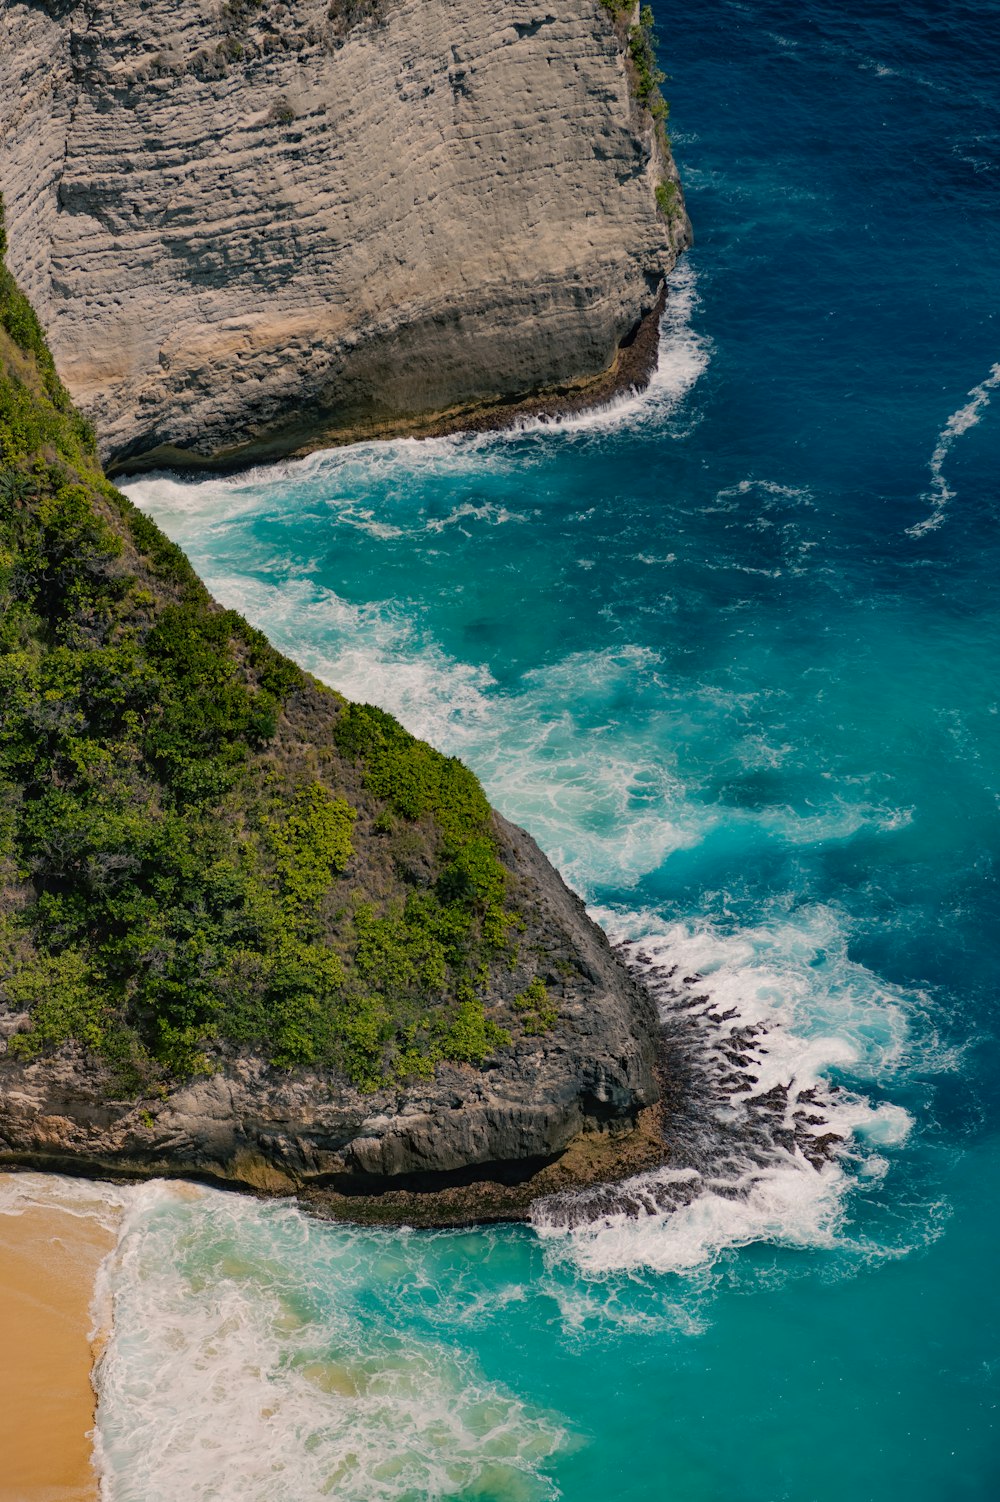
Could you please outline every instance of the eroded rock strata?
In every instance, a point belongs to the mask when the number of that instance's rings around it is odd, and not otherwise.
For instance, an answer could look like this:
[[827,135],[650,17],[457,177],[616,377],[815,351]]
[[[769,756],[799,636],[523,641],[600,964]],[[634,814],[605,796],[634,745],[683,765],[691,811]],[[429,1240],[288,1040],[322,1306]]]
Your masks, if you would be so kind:
[[629,29],[639,15],[585,0],[224,0],[4,0],[0,36],[0,187],[6,195],[14,271],[43,321],[62,379],[99,434],[102,458],[120,467],[243,462],[351,438],[495,421],[502,405],[545,391],[572,403],[613,390],[620,348],[651,313],[689,228],[666,139],[643,102],[629,54]]
[[658,1156],[655,1007],[529,837],[494,813],[468,769],[417,741],[380,710],[349,703],[283,658],[239,617],[213,603],[181,553],[102,476],[93,435],[62,388],[32,309],[0,263],[0,1164],[128,1175],[188,1174],[265,1192],[304,1192],[339,1214],[365,1198],[366,1214],[409,1221],[436,1190],[442,1207],[422,1219],[522,1213],[531,1194],[639,1168]]

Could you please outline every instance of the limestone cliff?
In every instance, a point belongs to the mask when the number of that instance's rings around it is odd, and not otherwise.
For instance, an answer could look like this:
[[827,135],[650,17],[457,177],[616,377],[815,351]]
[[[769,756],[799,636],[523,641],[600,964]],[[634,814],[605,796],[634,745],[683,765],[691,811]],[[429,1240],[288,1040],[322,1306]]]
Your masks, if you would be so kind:
[[462,421],[533,392],[597,390],[657,297],[689,229],[668,147],[638,90],[627,30],[639,17],[590,0],[10,0],[1,0],[0,22],[0,186],[6,197],[13,270],[37,309],[68,390],[97,429],[104,460],[129,469],[162,462],[223,463],[298,451],[323,442]]

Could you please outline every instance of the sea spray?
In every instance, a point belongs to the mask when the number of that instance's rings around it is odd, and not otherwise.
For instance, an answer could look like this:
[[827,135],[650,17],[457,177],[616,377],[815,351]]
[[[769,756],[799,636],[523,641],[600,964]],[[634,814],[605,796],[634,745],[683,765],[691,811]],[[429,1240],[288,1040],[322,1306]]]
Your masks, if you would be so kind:
[[35,1209],[57,1211],[73,1219],[92,1221],[107,1232],[117,1234],[132,1193],[129,1188],[86,1179],[26,1171],[0,1174],[0,1215],[16,1217],[25,1212]]
[[913,1124],[908,1112],[893,1103],[873,1104],[861,1093],[831,1082],[832,1072],[875,1078],[895,1072],[911,1047],[908,998],[887,991],[849,959],[834,913],[806,910],[757,935],[713,933],[708,925],[654,928],[649,914],[601,913],[618,942],[619,952],[656,997],[663,1027],[664,1133],[668,1153],[665,1166],[613,1186],[547,1198],[535,1205],[531,1222],[556,1254],[570,1257],[588,1274],[649,1267],[663,1273],[692,1273],[709,1268],[722,1253],[755,1242],[811,1248],[843,1246],[848,1191],[858,1175],[884,1174],[890,1166],[878,1150],[902,1145]]

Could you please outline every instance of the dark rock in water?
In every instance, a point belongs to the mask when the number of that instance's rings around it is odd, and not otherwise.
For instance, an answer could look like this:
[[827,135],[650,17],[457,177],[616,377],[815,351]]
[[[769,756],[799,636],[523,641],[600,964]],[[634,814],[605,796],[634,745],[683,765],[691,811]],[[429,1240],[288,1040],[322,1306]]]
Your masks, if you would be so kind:
[[[708,994],[694,994],[670,984],[676,968],[642,964],[640,950],[616,946],[658,1003],[661,1020],[662,1129],[664,1141],[662,1161],[629,1179],[553,1193],[537,1202],[532,1215],[541,1226],[575,1228],[613,1219],[678,1212],[705,1194],[736,1202],[746,1200],[770,1173],[795,1165],[805,1172],[819,1171],[846,1151],[846,1140],[829,1128],[823,1107],[832,1108],[837,1090],[816,1085],[799,1088],[794,1079],[759,1089],[769,1030],[762,1022],[742,1023],[739,1006],[716,1009]],[[684,976],[686,989],[703,984],[703,976]]]

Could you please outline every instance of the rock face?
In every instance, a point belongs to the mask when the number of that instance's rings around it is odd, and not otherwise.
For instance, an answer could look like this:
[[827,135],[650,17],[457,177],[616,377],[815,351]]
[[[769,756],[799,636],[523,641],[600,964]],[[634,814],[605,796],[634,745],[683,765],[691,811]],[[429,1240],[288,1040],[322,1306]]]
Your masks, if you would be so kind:
[[670,190],[668,216],[657,209],[656,187],[677,174],[649,113],[636,103],[625,41],[626,22],[593,0],[163,0],[4,0],[0,40],[0,186],[6,198],[12,269],[43,321],[62,379],[98,430],[103,458],[118,466],[243,462],[353,437],[425,429],[433,419],[457,423],[534,391],[580,391],[615,366],[620,346],[652,308],[689,228],[678,188]]
[[[392,1202],[386,1218],[411,1219],[412,1196],[448,1205],[443,1218],[519,1211],[525,1182],[549,1189],[638,1165],[661,1148],[649,1121],[658,1097],[655,1008],[531,840],[429,751],[311,682],[215,606],[163,538],[107,486],[23,298],[0,266],[0,525],[24,576],[0,579],[6,704],[0,704],[0,1163],[130,1175],[194,1174],[261,1190],[326,1195],[330,1205]],[[524,398],[578,402],[632,378],[649,355],[665,277],[690,233],[665,140],[638,98],[625,14],[588,0],[137,0],[0,0],[0,185],[6,204],[9,266],[36,307],[61,374],[113,465],[231,464],[361,436],[475,424]],[[286,852],[313,818],[351,817],[350,862],[331,854],[308,913]],[[278,695],[275,725],[190,709],[201,692],[173,644],[186,632],[219,652],[219,691],[244,708]],[[240,1026],[217,1032],[203,1073],[190,1047],[192,994],[169,978],[180,961]],[[375,1083],[344,1065],[357,1015],[398,1029]],[[184,791],[214,785],[189,745],[163,740],[162,718],[212,742],[213,768],[246,767],[224,795]],[[130,891],[173,894],[154,942],[115,904],[126,871]],[[173,870],[121,840],[137,800],[157,820]],[[315,987],[339,1013],[331,1053],[300,1045]],[[425,942],[450,965],[448,982],[408,979]],[[517,924],[518,941],[486,938],[490,916]],[[282,1043],[265,1035],[283,1006],[296,1023]],[[85,698],[107,664],[112,698]],[[124,716],[122,667],[141,707]]]

